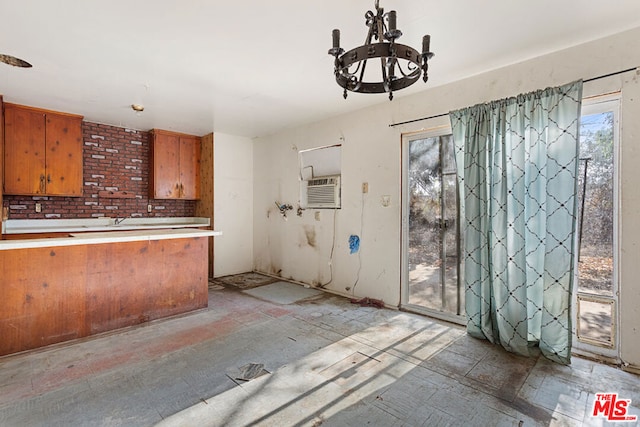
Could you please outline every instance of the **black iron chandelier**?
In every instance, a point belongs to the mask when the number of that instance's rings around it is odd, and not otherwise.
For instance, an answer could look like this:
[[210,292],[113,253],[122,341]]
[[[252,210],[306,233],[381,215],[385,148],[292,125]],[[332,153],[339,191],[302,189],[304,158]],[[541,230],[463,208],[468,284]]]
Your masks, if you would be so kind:
[[[366,24],[369,28],[365,44],[346,52],[340,46],[340,30],[333,29],[333,47],[327,52],[335,58],[335,67],[334,72],[337,83],[344,89],[343,97],[347,99],[347,91],[362,93],[389,93],[389,99],[393,100],[393,92],[408,87],[417,81],[422,73],[424,82],[428,81],[428,60],[433,57],[435,53],[430,52],[430,35],[424,35],[421,53],[410,47],[395,42],[403,34],[396,26],[397,19],[395,9],[385,14],[384,9],[379,7],[379,0],[375,0],[376,13],[369,11],[365,14]],[[382,78],[380,82],[371,82],[363,81],[368,59],[380,58]],[[375,38],[376,42],[371,42]]]

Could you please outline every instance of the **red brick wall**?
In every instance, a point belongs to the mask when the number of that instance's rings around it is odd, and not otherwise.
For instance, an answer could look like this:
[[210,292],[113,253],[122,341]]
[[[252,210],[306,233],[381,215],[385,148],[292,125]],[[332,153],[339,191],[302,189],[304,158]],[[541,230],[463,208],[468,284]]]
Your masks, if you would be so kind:
[[[120,128],[107,125],[83,122],[84,158],[84,188],[82,197],[59,197],[51,196],[41,197],[4,195],[3,205],[9,208],[9,219],[52,219],[114,217],[187,217],[194,216],[195,208],[195,201],[165,200],[150,199],[148,187],[149,181],[149,132]],[[98,196],[101,190],[122,191],[135,194],[135,198],[107,198]],[[41,203],[42,213],[35,213],[35,203]],[[152,204],[152,212],[147,214],[147,207]]]

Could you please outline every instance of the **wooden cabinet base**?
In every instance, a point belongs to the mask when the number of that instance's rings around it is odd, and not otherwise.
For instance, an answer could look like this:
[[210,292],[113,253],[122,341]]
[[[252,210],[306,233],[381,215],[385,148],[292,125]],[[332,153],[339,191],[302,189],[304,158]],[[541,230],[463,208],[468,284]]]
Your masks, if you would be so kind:
[[0,308],[0,355],[5,355],[91,335],[207,307],[208,299],[207,236],[192,238],[112,243],[0,251],[0,288],[4,298]]

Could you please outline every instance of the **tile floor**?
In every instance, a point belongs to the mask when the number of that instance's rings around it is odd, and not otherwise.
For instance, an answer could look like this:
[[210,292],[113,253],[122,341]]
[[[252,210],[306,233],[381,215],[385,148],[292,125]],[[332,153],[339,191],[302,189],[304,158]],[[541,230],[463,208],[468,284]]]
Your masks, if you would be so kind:
[[[632,401],[631,414],[640,415],[640,377],[613,368],[574,357],[571,367],[555,365],[543,358],[525,359],[505,352],[489,343],[469,338],[460,327],[407,313],[352,304],[346,299],[328,294],[315,295],[295,302],[279,303],[252,296],[233,286],[212,285],[207,310],[68,344],[0,359],[0,426],[362,426],[462,426],[605,425],[605,419],[590,416],[596,392],[615,392]],[[237,379],[237,372],[250,363],[263,364],[267,374],[246,382]]]

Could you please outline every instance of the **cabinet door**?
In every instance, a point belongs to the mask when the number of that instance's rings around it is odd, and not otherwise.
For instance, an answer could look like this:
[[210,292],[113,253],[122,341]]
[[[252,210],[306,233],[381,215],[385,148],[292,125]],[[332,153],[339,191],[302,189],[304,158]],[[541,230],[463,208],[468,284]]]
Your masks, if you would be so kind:
[[151,155],[151,162],[152,172],[150,179],[151,197],[159,199],[172,199],[180,197],[180,173],[179,169],[180,139],[177,135],[155,132],[152,134]]
[[77,196],[82,195],[83,183],[83,155],[82,132],[82,120],[76,117],[47,113],[46,118],[46,193],[50,195]]
[[46,190],[45,185],[45,113],[30,109],[25,109],[11,105],[5,105],[5,139],[4,162],[4,194],[21,195],[29,195],[44,194]]
[[200,138],[196,137],[180,137],[180,176],[181,198],[193,200],[200,198]]

